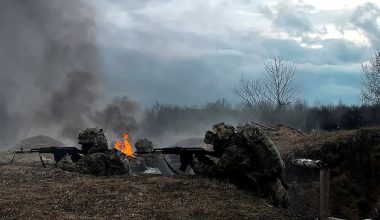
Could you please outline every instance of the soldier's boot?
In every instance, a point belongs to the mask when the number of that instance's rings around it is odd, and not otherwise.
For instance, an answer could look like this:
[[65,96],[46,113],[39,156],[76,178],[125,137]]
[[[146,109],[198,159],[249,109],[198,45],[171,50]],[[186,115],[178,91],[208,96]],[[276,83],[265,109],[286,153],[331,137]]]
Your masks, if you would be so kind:
[[289,204],[289,196],[287,191],[279,179],[278,179],[268,182],[269,189],[271,190],[271,198],[276,206],[280,205],[285,208],[287,208]]

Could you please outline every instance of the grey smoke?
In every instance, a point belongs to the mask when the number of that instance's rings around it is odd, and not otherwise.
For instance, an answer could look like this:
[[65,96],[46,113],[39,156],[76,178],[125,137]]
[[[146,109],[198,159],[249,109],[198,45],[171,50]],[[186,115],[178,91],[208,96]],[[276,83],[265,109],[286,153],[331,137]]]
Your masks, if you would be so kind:
[[[100,117],[109,117],[108,110],[103,113],[96,112],[95,108],[102,86],[101,82],[102,75],[96,40],[96,13],[87,1],[75,0],[35,0],[31,1],[19,0],[1,0],[0,5],[0,125],[1,130],[0,139],[0,146],[13,144],[16,140],[24,137],[41,133],[58,137],[74,138],[79,129],[92,125],[102,127],[105,122],[108,129],[115,130],[112,126],[109,119]],[[135,128],[135,123],[128,114],[128,119],[122,122],[126,125],[130,120],[133,124],[130,129]],[[120,100],[116,99],[117,104],[121,104]]]
[[115,97],[109,105],[102,111],[97,111],[93,116],[93,120],[98,124],[102,125],[104,129],[105,129],[121,136],[121,133],[124,132],[130,133],[138,130],[139,126],[137,121],[135,118],[140,108],[139,103],[129,99],[128,97]]
[[71,72],[65,75],[66,78],[61,88],[53,92],[47,102],[44,111],[35,113],[39,122],[42,122],[48,125],[54,122],[54,123],[62,126],[61,132],[64,137],[71,137],[78,129],[86,126],[86,117],[91,114],[93,105],[96,100],[95,92],[92,88],[96,82],[95,75],[88,72]]

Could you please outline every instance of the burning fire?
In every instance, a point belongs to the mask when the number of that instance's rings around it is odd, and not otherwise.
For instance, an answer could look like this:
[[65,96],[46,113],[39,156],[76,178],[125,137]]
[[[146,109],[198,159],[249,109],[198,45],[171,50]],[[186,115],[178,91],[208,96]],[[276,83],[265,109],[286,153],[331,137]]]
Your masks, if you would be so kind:
[[129,134],[123,133],[123,141],[118,141],[114,144],[114,148],[120,151],[128,156],[133,157],[133,152],[131,147],[128,141]]

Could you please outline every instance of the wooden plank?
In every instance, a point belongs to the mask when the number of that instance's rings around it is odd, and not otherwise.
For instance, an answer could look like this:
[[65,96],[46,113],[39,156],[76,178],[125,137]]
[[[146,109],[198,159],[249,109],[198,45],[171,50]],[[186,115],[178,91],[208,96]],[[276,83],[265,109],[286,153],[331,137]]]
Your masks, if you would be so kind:
[[321,220],[327,220],[329,216],[329,200],[330,194],[329,196],[330,186],[330,170],[327,168],[322,168],[320,171],[320,216]]
[[278,130],[274,128],[267,125],[266,125],[252,121],[250,122],[253,124],[259,126],[263,128],[265,128],[273,131],[277,131]]

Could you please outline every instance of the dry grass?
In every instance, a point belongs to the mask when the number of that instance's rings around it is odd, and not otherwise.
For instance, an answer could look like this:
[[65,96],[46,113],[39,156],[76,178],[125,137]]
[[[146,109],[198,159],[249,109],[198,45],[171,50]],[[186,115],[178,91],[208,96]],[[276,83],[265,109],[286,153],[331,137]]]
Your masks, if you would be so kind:
[[36,163],[28,164],[17,162],[16,164],[0,166],[0,219],[7,219],[148,219],[294,219],[298,216],[292,213],[291,209],[287,210],[271,207],[267,201],[252,194],[238,189],[229,183],[193,176],[180,176],[170,177],[146,175],[140,176],[100,177],[70,173],[54,168],[42,168]]
[[[42,168],[37,155],[19,155],[13,165],[0,165],[0,219],[7,219],[160,219],[314,219],[318,214],[318,187],[311,185],[314,183],[296,184],[291,184],[290,197],[290,208],[286,210],[270,206],[269,202],[249,192],[240,190],[230,183],[194,176],[177,176],[169,177],[149,175],[140,175],[113,177],[101,177],[64,172],[53,167],[49,168]],[[283,155],[296,148],[288,148],[298,143],[303,143],[309,136],[292,129],[285,127],[270,135]],[[0,155],[0,164],[10,161],[10,155],[5,153]]]

